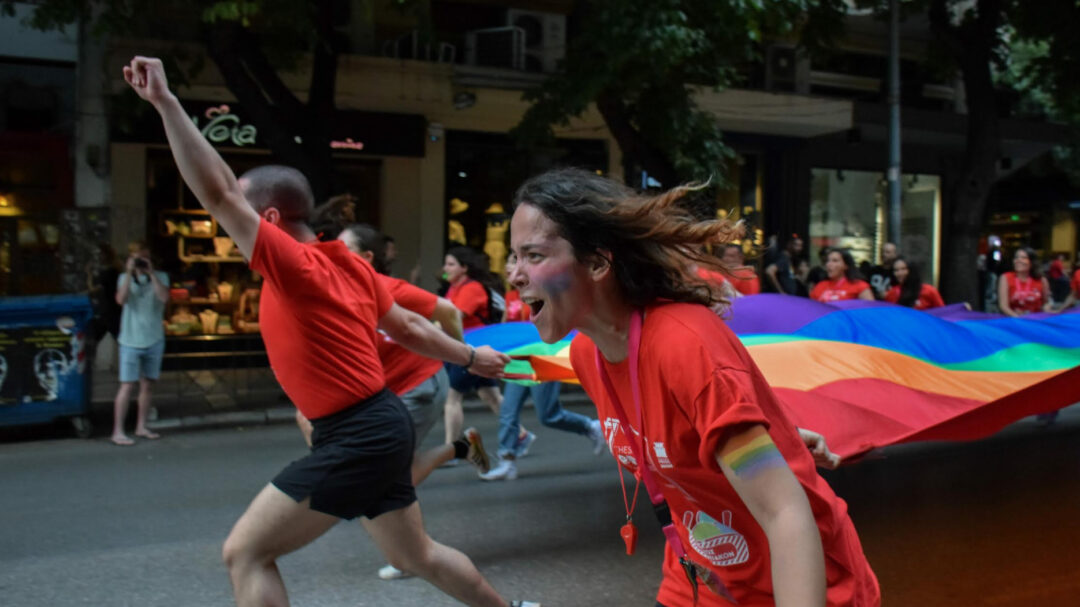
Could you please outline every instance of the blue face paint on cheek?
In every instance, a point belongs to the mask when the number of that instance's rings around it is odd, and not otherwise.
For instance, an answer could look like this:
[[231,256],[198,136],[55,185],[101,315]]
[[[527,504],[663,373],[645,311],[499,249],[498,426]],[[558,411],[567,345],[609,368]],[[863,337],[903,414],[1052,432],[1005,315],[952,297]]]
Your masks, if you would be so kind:
[[535,278],[538,284],[543,290],[552,295],[559,295],[569,290],[573,282],[572,272],[568,268],[554,270],[550,272],[541,271],[537,273]]

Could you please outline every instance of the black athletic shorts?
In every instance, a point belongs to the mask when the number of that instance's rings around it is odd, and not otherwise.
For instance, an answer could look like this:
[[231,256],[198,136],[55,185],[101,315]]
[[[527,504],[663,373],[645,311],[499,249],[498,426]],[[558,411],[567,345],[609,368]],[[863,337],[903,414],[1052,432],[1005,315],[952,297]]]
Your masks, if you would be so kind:
[[291,463],[273,479],[272,484],[298,502],[310,497],[310,509],[348,520],[361,516],[370,518],[411,505],[417,499],[411,478],[411,469],[414,447],[414,427],[408,411],[396,395],[385,389],[370,398],[331,415],[313,420],[312,447],[310,454]]
[[477,389],[485,387],[499,387],[498,380],[483,377],[469,373],[463,366],[457,365],[450,363],[443,363],[446,369],[450,380],[450,387],[460,393],[466,395]]

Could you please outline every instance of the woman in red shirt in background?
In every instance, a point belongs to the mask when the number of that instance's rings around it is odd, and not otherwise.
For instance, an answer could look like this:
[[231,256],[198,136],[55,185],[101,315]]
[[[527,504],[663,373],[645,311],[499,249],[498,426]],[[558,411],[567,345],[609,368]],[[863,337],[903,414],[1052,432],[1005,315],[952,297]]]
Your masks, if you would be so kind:
[[[698,221],[678,201],[694,188],[684,186],[654,197],[636,194],[620,183],[578,169],[562,169],[531,178],[517,191],[511,229],[511,250],[519,259],[508,277],[532,312],[532,320],[544,342],[554,343],[576,328],[580,333],[570,348],[574,371],[599,411],[609,447],[621,466],[639,475],[656,496],[657,516],[668,513],[665,535],[668,539],[658,603],[667,607],[732,605],[729,595],[742,606],[879,606],[881,595],[844,504],[817,473],[813,458],[746,349],[711,307],[722,302],[719,289],[694,274],[695,265],[723,269],[704,249],[733,240],[740,230],[728,221]],[[636,528],[625,526],[624,539],[636,535]]]
[[859,277],[857,267],[852,256],[846,249],[830,249],[825,267],[828,278],[816,284],[810,295],[811,299],[826,303],[835,301],[855,299],[874,300],[870,285]]
[[[445,296],[461,311],[463,329],[476,328],[501,319],[490,319],[489,302],[489,289],[498,289],[499,279],[489,271],[486,256],[468,247],[458,246],[448,250],[444,260],[443,272],[450,286]],[[465,395],[474,390],[497,416],[500,410],[502,399],[498,381],[470,374],[464,367],[447,363],[446,367],[450,381],[450,390],[444,408],[445,443],[450,444],[461,436],[464,423],[464,414],[462,404]]]
[[1052,312],[1049,282],[1042,274],[1035,251],[1029,247],[1023,247],[1014,252],[1013,263],[1014,271],[1003,273],[998,284],[998,302],[1001,312],[1007,316],[1016,317],[1039,311]]
[[902,257],[898,257],[892,263],[892,287],[885,295],[884,300],[893,303],[921,310],[945,306],[943,300],[937,289],[931,285],[922,282],[917,268]]

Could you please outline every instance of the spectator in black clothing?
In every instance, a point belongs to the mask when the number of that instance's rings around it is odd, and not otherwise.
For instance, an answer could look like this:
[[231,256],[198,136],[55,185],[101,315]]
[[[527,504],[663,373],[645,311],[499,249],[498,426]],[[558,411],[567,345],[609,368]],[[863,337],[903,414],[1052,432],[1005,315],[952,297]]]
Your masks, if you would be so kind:
[[828,247],[823,247],[818,251],[819,264],[809,270],[805,281],[807,292],[812,291],[816,284],[828,278],[828,274],[825,267],[828,256],[831,249]]
[[809,289],[807,283],[810,271],[809,261],[806,256],[800,255],[796,261],[794,271],[796,282],[796,295],[800,297],[809,297]]
[[892,267],[893,263],[899,256],[899,251],[897,245],[891,242],[886,242],[881,247],[881,265],[874,266],[869,271],[864,273],[871,286],[875,299],[882,300],[893,285],[892,284]]
[[765,271],[766,280],[764,286],[767,291],[792,295],[797,295],[797,284],[794,274],[794,264],[803,250],[803,240],[796,235],[792,235],[783,248],[771,263],[767,264]]

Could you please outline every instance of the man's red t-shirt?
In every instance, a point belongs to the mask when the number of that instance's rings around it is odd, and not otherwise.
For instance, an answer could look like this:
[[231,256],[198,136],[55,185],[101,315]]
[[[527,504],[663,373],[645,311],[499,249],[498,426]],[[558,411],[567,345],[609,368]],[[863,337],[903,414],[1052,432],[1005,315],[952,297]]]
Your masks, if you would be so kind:
[[[415,388],[439,371],[443,366],[441,361],[425,357],[411,351],[394,341],[387,335],[379,333],[378,352],[384,371],[387,388],[396,394],[401,395]],[[432,317],[439,297],[401,279],[380,275],[380,279],[398,305],[428,319]]]
[[505,297],[506,309],[506,321],[528,321],[531,317],[531,308],[521,300],[519,292],[514,288],[506,293]]
[[830,302],[844,300],[857,299],[862,291],[870,288],[869,284],[863,280],[848,281],[844,276],[836,280],[825,280],[816,284],[810,294],[810,299],[822,302]]
[[276,226],[264,221],[259,226],[250,266],[264,276],[260,308],[260,327],[271,365],[282,388],[305,417],[315,419],[331,414],[370,397],[384,388],[385,382],[377,351],[376,328],[379,320],[392,306],[393,300],[371,266],[339,241],[300,243]]
[[464,329],[483,326],[488,318],[488,295],[486,290],[480,282],[470,279],[451,286],[446,296],[462,313],[462,324]]
[[[919,295],[914,303],[913,308],[920,310],[944,306],[944,302],[938,290],[931,285],[924,283],[921,285]],[[895,285],[885,295],[884,300],[893,303],[898,303],[901,295],[901,285]]]
[[1071,282],[1071,286],[1073,293],[1075,293],[1077,297],[1080,297],[1080,268],[1074,274]]
[[1000,279],[1007,281],[1009,306],[1014,312],[1024,312],[1029,313],[1040,312],[1045,304],[1045,297],[1042,280],[1030,276],[1024,281],[1019,280],[1014,272],[1005,272]]
[[[718,576],[741,606],[774,605],[770,552],[766,535],[716,463],[716,453],[726,440],[728,431],[746,424],[761,424],[767,431],[806,493],[821,536],[825,554],[828,605],[864,607],[880,604],[880,592],[844,503],[817,473],[813,458],[745,348],[717,315],[702,305],[668,304],[647,308],[639,354],[639,376],[645,433],[637,426],[627,361],[604,364],[629,419],[636,440],[642,440],[651,470],[661,488],[689,558],[708,567]],[[582,333],[572,343],[570,361],[585,390],[596,405],[608,444],[619,463],[633,472],[638,463],[596,368],[594,343]],[[692,604],[691,588],[674,552],[667,547],[657,602],[671,606]],[[706,607],[731,604],[702,586],[698,604]],[[622,521],[612,521],[615,530]]]

